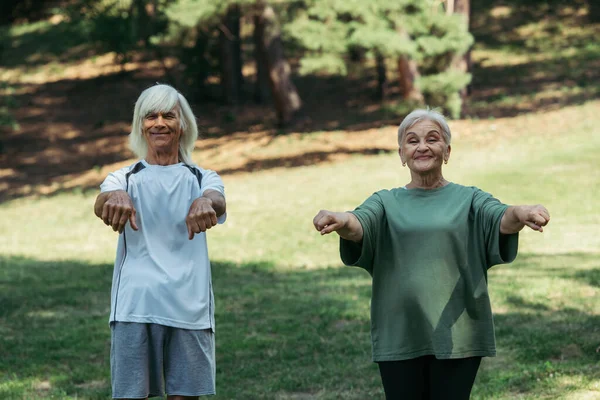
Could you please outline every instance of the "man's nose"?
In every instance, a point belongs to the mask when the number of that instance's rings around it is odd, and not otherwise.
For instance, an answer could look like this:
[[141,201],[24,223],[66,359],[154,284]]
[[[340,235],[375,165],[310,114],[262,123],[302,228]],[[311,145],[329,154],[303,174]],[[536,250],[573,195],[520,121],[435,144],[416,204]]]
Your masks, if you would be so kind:
[[156,125],[164,126],[165,125],[165,121],[162,115],[158,115],[158,117],[156,119]]

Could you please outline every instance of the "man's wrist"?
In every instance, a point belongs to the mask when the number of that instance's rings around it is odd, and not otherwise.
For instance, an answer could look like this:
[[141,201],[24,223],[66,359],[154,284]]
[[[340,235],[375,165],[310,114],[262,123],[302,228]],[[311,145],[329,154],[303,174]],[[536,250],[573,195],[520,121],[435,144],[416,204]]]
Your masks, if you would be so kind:
[[201,196],[200,199],[201,199],[208,202],[208,203],[212,208],[213,204],[213,200],[208,197],[204,196]]

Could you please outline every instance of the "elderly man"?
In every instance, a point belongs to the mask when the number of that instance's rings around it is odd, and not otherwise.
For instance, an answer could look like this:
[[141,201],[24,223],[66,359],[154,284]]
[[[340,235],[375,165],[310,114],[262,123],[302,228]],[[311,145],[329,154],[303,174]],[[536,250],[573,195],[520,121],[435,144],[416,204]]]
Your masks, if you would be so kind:
[[195,166],[190,158],[198,133],[194,115],[186,99],[169,85],[157,85],[143,91],[135,105],[130,142],[131,148],[141,161],[109,174],[101,186],[101,192],[95,203],[95,213],[104,223],[120,233],[113,276],[110,319],[111,337],[111,367],[113,399],[142,399],[167,394],[170,400],[191,399],[215,393],[214,302],[206,238],[206,231],[227,219],[223,182],[216,172]]

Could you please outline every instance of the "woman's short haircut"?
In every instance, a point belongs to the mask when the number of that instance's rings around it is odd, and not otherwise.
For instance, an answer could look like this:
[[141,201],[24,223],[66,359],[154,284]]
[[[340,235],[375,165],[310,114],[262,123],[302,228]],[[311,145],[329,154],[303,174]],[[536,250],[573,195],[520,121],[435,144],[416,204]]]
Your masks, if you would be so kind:
[[406,116],[398,128],[398,143],[400,147],[402,145],[402,141],[408,129],[418,122],[426,120],[436,123],[441,128],[443,137],[447,145],[450,145],[451,141],[451,134],[450,129],[444,116],[438,111],[430,109],[416,109]]
[[158,84],[144,90],[140,95],[135,105],[131,132],[129,136],[129,144],[132,151],[141,159],[147,157],[148,147],[147,143],[143,133],[143,121],[146,116],[151,113],[166,113],[179,106],[180,125],[182,130],[179,146],[179,158],[181,162],[189,165],[193,164],[191,155],[198,137],[198,131],[196,119],[187,101],[184,96],[171,86],[163,84]]

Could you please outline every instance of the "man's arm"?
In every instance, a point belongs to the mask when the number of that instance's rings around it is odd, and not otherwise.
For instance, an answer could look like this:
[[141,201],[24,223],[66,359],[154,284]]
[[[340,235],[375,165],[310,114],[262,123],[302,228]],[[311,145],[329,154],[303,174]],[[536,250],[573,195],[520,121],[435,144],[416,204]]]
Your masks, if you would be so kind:
[[194,237],[194,235],[205,231],[217,225],[219,217],[225,214],[226,210],[226,201],[224,196],[219,191],[211,189],[207,189],[202,196],[193,201],[186,219],[186,224],[188,228],[188,237],[191,241]]
[[98,195],[96,199],[94,207],[94,211],[95,215],[99,218],[102,218],[102,212],[104,205],[109,198],[113,192],[103,192]]
[[217,217],[222,216],[226,211],[226,202],[225,198],[219,191],[211,189],[207,189],[202,196],[211,200],[211,205],[215,211]]
[[94,212],[97,217],[103,220],[105,224],[112,227],[114,231],[123,232],[125,225],[129,219],[132,229],[138,230],[136,222],[136,212],[131,199],[127,192],[123,190],[116,190],[100,193],[97,197],[94,207]]

